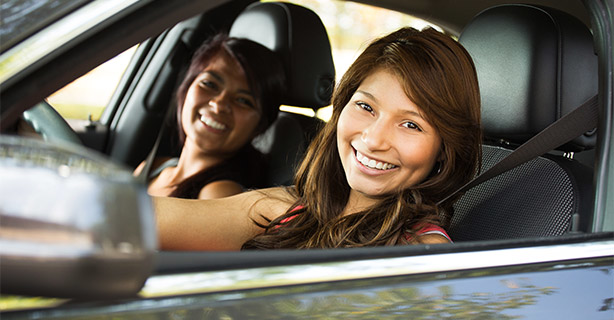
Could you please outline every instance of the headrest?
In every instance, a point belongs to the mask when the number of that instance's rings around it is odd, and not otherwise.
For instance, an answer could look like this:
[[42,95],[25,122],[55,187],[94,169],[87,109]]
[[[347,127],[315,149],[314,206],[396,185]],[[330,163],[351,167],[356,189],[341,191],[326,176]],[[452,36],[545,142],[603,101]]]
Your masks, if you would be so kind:
[[293,106],[308,107],[315,109],[329,105],[334,84],[335,73],[330,44],[327,32],[317,14],[306,8],[294,4],[277,2],[269,2],[265,3],[255,3],[247,7],[237,18],[233,23],[229,32],[230,36],[246,38],[258,42],[279,54],[284,62],[287,75],[287,89],[282,103]]
[[[576,108],[597,93],[597,57],[594,52],[592,34],[584,24],[571,15],[549,8],[518,4],[495,6],[478,14],[463,31],[459,40],[470,53],[476,66],[482,100],[482,120],[485,137],[521,144],[563,115]],[[580,151],[595,146],[596,135],[592,131],[557,149],[565,151]]]

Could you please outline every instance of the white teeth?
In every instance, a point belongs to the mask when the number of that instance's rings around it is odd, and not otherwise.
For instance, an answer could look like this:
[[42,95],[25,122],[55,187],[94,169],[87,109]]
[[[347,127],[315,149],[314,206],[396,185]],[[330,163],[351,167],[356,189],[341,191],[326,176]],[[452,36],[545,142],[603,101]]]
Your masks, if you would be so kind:
[[356,157],[358,161],[367,167],[374,169],[382,170],[386,170],[391,169],[396,167],[395,165],[388,163],[381,162],[373,160],[368,158],[362,154],[360,152],[356,151]]
[[223,124],[214,120],[211,118],[204,116],[206,115],[201,115],[200,120],[208,126],[213,128],[215,129],[222,130],[226,129],[226,125]]

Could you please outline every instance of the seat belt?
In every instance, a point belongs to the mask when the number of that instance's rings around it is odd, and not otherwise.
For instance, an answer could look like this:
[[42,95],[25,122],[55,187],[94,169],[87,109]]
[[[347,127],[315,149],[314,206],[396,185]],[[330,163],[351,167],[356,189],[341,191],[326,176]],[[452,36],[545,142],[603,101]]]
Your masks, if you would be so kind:
[[162,120],[160,131],[158,133],[156,140],[153,145],[151,150],[145,160],[145,164],[141,172],[135,178],[138,182],[148,185],[148,178],[152,168],[154,160],[165,130],[166,125],[165,125],[168,118],[171,112],[175,108],[169,107],[166,112]]
[[554,122],[517,148],[507,156],[499,161],[493,166],[475,177],[470,181],[437,203],[439,205],[455,195],[466,191],[482,183],[516,167],[530,160],[546,153],[597,127],[598,121],[598,96],[595,95],[580,106]]
[[160,143],[164,126],[164,124],[159,132],[158,136],[151,150],[145,160],[145,164],[142,170],[136,178],[137,181],[146,185],[148,181],[148,177],[151,171],[156,153]]

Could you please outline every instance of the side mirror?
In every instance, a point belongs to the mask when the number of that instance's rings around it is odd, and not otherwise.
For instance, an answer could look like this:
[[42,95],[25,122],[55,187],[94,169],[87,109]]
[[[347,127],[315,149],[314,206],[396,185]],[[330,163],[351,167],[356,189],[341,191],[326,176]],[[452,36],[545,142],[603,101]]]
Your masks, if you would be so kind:
[[97,153],[78,146],[54,144],[37,140],[0,135],[0,289],[3,294],[12,294],[69,298],[118,298],[136,294],[143,286],[153,267],[153,259],[157,244],[154,216],[152,204],[144,186],[136,181],[128,169],[114,164]]

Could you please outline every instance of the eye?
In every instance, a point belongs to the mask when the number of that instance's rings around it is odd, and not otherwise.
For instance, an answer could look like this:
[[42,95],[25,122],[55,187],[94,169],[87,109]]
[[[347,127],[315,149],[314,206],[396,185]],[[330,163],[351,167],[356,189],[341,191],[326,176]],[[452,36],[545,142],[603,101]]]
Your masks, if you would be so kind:
[[421,132],[422,132],[422,129],[415,123],[411,121],[408,121],[404,123],[401,125],[409,129],[417,130]]
[[219,87],[217,83],[213,81],[207,80],[200,80],[198,84],[200,88],[206,89],[217,90]]
[[361,101],[357,102],[356,101],[356,105],[360,108],[370,113],[373,113],[373,108],[368,104],[364,102],[359,102]]
[[254,109],[256,108],[256,106],[253,100],[249,98],[243,97],[239,97],[238,99],[237,97],[237,101],[241,106]]

